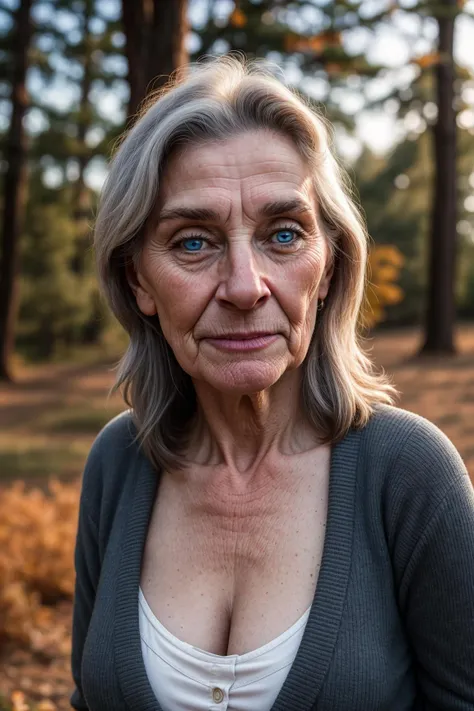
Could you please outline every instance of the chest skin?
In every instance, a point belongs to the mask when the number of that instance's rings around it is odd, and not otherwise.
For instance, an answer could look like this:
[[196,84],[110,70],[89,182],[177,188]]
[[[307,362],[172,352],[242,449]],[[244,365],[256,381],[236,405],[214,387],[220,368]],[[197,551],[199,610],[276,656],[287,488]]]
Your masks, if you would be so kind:
[[312,604],[322,558],[326,528],[330,458],[330,447],[326,445],[302,454],[283,457],[280,463],[248,482],[242,481],[237,488],[228,472],[216,467],[212,474],[198,467],[187,480],[170,472],[163,473],[152,512],[143,555],[140,584],[149,606],[160,622],[176,637],[203,650],[220,655],[242,654],[257,649],[277,637],[295,623]]

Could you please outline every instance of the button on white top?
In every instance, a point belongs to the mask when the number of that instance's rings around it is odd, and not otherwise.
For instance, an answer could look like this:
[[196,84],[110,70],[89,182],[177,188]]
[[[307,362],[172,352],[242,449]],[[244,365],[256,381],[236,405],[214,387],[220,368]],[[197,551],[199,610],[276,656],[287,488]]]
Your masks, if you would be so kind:
[[252,698],[252,711],[271,711],[297,653],[309,614],[310,608],[288,630],[272,641],[255,650],[239,655],[215,655],[184,642],[169,632],[153,614],[140,587],[139,592],[139,620],[141,640],[141,648],[147,674],[154,693],[163,711],[174,711],[188,709],[195,711],[207,711],[210,707],[224,711],[230,707],[234,711],[249,711],[249,698]]
[[213,700],[217,703],[223,702],[224,694],[221,688],[215,687],[212,692]]

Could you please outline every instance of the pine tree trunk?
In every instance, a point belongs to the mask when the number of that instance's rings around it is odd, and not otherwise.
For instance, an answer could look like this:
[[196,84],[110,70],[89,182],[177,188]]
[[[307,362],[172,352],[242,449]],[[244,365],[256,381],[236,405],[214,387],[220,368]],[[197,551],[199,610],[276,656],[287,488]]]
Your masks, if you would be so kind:
[[455,352],[453,332],[455,321],[455,283],[457,235],[456,231],[457,195],[456,150],[456,115],[454,105],[454,83],[455,75],[453,55],[453,43],[456,6],[456,0],[445,0],[446,5],[452,12],[448,12],[437,18],[439,29],[439,45],[440,61],[436,68],[438,117],[433,129],[433,140],[435,163],[435,171],[430,250],[428,299],[425,328],[425,339],[421,353],[450,354]]
[[122,0],[122,15],[124,31],[126,39],[126,52],[128,63],[128,75],[130,90],[128,113],[130,118],[134,117],[140,104],[149,92],[162,86],[174,70],[187,64],[188,58],[185,43],[187,28],[187,0]]
[[145,15],[145,2],[148,0],[122,0],[122,14],[123,28],[126,40],[125,47],[128,64],[128,79],[130,94],[128,108],[128,116],[133,118],[138,108],[139,104],[145,93],[145,70],[146,44],[144,34],[146,30]]
[[157,89],[166,84],[171,73],[176,69],[186,65],[189,59],[185,43],[186,35],[188,30],[187,15],[187,0],[175,0],[171,3],[167,3],[166,0],[154,0],[154,11],[152,23],[152,30],[148,52],[148,82],[153,82],[149,89]]
[[22,124],[28,102],[26,90],[26,74],[28,62],[28,53],[32,29],[30,12],[32,0],[22,0],[15,14],[15,39],[12,44],[13,62],[12,89],[11,93],[12,111],[5,154],[8,167],[5,174],[4,191],[4,208],[2,230],[2,243],[0,269],[0,379],[12,381],[11,362],[15,340],[15,326],[19,303],[18,275],[20,254],[19,242],[26,184],[26,158],[25,136]]
[[83,73],[81,84],[81,96],[79,106],[79,117],[77,131],[77,142],[79,151],[78,158],[79,175],[75,183],[73,196],[74,204],[73,217],[76,228],[75,253],[71,266],[73,272],[82,275],[85,271],[85,259],[90,240],[90,232],[89,223],[90,215],[89,192],[85,183],[84,176],[89,159],[86,141],[86,136],[90,123],[90,101],[89,97],[92,81],[92,60],[93,42],[90,29],[90,21],[93,15],[93,0],[84,0],[84,12],[82,20],[82,25],[84,53],[82,61]]

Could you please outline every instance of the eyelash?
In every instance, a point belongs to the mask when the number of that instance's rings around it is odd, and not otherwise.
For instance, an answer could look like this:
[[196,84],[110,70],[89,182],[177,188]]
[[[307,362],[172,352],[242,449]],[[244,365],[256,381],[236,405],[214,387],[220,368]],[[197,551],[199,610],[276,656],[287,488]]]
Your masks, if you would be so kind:
[[[285,247],[286,245],[291,246],[303,239],[304,235],[304,232],[301,228],[294,225],[285,225],[276,229],[272,232],[272,236],[278,232],[287,230],[295,233],[296,239],[290,243],[280,243],[280,246]],[[209,242],[205,235],[197,233],[193,233],[181,238],[171,245],[172,249],[178,249],[182,247],[184,242],[189,240],[196,239],[203,240]],[[201,253],[198,251],[194,252],[190,251],[186,251],[187,254],[196,254]]]

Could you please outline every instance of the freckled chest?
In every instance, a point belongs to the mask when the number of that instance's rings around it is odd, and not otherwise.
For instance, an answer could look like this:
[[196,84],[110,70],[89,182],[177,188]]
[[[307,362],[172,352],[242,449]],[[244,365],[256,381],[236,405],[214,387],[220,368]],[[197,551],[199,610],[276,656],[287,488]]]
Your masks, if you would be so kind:
[[170,473],[163,474],[152,514],[144,551],[140,583],[150,608],[163,625],[178,638],[214,654],[243,654],[271,641],[292,625],[307,610],[313,599],[322,558],[326,523],[330,457],[330,447],[322,447],[296,457],[286,470],[247,490],[224,492],[221,480],[200,489],[177,484]]

